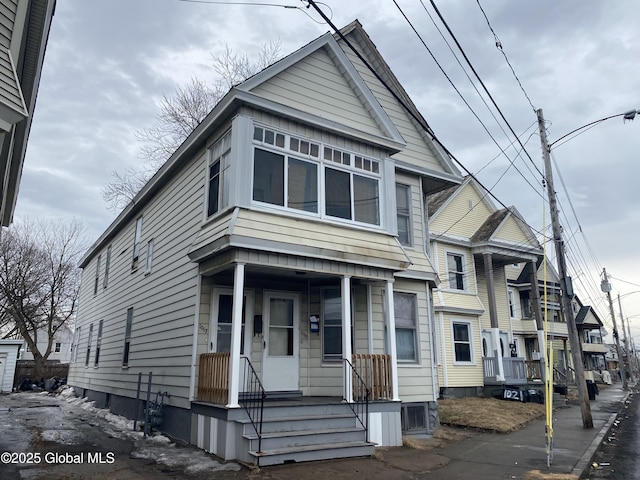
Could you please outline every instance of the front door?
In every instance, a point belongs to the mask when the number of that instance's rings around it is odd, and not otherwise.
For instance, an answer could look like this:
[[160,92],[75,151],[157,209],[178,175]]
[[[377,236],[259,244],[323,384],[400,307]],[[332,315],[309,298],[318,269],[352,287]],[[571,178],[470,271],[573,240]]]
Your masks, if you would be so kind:
[[299,387],[299,296],[293,293],[271,292],[265,292],[263,311],[264,329],[263,378],[263,385],[266,391],[297,391]]

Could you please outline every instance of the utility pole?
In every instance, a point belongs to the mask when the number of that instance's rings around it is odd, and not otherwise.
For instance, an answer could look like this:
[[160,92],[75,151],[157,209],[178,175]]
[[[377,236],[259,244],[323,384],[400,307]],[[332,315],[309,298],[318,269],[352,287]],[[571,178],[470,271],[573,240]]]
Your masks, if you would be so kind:
[[[620,345],[619,332],[617,327],[613,304],[611,296],[611,286],[608,280],[606,269],[603,267],[603,275],[604,277],[601,283],[601,290],[606,293],[608,298],[613,325],[613,334],[616,345],[620,372],[622,379],[624,391],[628,390],[628,384],[625,364]],[[624,332],[624,325],[623,327],[623,334]]]
[[[632,363],[631,356],[630,343],[630,329],[629,332],[625,332],[624,318],[622,310],[620,295],[618,294],[617,298],[618,298],[619,309],[622,328],[623,333],[625,333],[625,348],[627,357],[627,361],[629,376],[629,381],[634,382]],[[628,317],[627,319],[627,325],[628,323]]]
[[576,379],[579,400],[581,409],[583,428],[588,429],[593,428],[593,421],[584,373],[581,345],[579,339],[572,305],[573,291],[571,279],[567,274],[566,262],[562,232],[559,220],[556,195],[553,183],[553,178],[550,157],[550,149],[547,139],[542,109],[537,109],[537,113],[539,129],[545,169],[545,177],[550,207],[550,213],[560,281],[561,293],[561,312],[567,324],[570,344]]

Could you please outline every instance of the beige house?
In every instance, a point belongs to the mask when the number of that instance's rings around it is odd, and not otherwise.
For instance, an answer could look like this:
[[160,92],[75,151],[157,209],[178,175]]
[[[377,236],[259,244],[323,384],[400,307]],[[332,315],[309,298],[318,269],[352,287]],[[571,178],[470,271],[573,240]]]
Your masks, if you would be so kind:
[[152,392],[167,391],[161,429],[224,458],[266,464],[372,454],[373,446],[401,445],[403,433],[428,433],[437,427],[438,370],[434,362],[437,342],[431,291],[439,280],[428,249],[425,196],[461,182],[458,171],[432,140],[428,127],[358,21],[341,30],[358,55],[339,37],[325,34],[234,88],[220,102],[85,254],[76,333],[78,339],[68,381],[78,392],[117,413],[134,416],[139,375],[153,374]]
[[536,263],[542,252],[536,237],[514,208],[498,209],[481,186],[470,176],[461,184],[430,196],[427,203],[432,257],[442,282],[434,292],[435,324],[440,347],[437,365],[441,396],[481,395],[485,387],[499,385],[518,385],[527,383],[524,337],[528,335],[544,337],[535,321],[523,318],[512,289],[509,285],[508,269]]
[[0,0],[0,80],[0,228],[8,226],[12,223],[30,128],[33,117],[43,61],[51,23],[55,7],[55,0]]

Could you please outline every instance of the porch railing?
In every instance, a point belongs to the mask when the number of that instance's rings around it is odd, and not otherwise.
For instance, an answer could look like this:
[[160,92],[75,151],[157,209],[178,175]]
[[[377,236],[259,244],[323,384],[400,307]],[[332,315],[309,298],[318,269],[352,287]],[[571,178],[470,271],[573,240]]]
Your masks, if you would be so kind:
[[228,402],[229,388],[229,376],[230,352],[216,352],[212,353],[201,354],[199,358],[199,367],[197,397],[199,401],[220,404],[225,404]]
[[348,404],[357,419],[364,429],[365,433],[365,441],[368,441],[368,409],[370,393],[365,382],[356,370],[351,362],[345,358],[345,374],[344,378],[345,386],[344,392],[348,387],[348,380],[350,377],[353,390],[353,402]]
[[483,362],[484,380],[485,384],[490,384],[503,383],[515,385],[527,383],[527,373],[524,359],[519,357],[503,357],[502,359],[504,374],[504,382],[498,382],[498,358],[494,357],[483,357]]
[[[388,400],[393,398],[391,375],[391,360],[390,355],[380,354],[352,354],[352,364],[354,370],[364,382],[370,393],[370,400]],[[358,392],[354,390],[354,398],[363,393]],[[356,383],[354,382],[354,389],[356,388]]]
[[541,360],[527,360],[525,361],[527,373],[527,378],[531,380],[538,379],[543,379],[542,364]]
[[258,453],[262,452],[261,451],[262,427],[263,421],[264,401],[267,395],[265,390],[253,366],[247,357],[242,357],[243,363],[244,381],[239,398],[239,402],[244,408],[258,438]]

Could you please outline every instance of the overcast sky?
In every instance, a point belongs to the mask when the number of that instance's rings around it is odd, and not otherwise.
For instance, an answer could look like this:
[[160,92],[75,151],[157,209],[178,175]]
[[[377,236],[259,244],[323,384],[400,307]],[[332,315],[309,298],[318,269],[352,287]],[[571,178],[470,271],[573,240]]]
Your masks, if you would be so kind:
[[[542,231],[543,193],[540,176],[543,167],[534,109],[543,108],[550,143],[583,124],[640,107],[640,37],[637,24],[640,12],[637,0],[606,2],[591,0],[479,0],[532,104],[527,100],[500,50],[476,0],[439,0],[435,3],[493,97],[535,163],[508,146],[515,140],[503,122],[504,134],[478,96],[428,14],[432,16],[457,55],[463,61],[428,0],[396,0],[453,83],[513,162],[513,167],[446,78],[392,0],[353,2],[326,0],[321,6],[339,29],[357,17],[437,135],[458,160],[505,204],[515,206],[535,230]],[[215,78],[210,59],[228,47],[252,55],[262,43],[280,39],[285,56],[331,29],[314,11],[298,0],[275,1],[298,9],[252,5],[243,6],[173,0],[58,0],[51,30],[15,217],[80,218],[93,242],[117,215],[107,209],[100,190],[111,180],[111,172],[140,164],[135,131],[152,125],[162,94],[172,95],[177,85],[184,85],[193,77],[212,82]],[[556,171],[555,186],[560,195],[561,217],[569,250],[569,261],[575,285],[585,302],[596,307],[610,332],[611,319],[599,285],[602,266],[611,275],[614,295],[640,291],[640,198],[638,182],[640,175],[640,118],[626,124],[619,118],[606,121],[553,150],[561,178]],[[623,298],[623,310],[640,342],[640,293]]]

